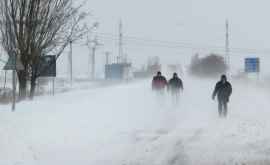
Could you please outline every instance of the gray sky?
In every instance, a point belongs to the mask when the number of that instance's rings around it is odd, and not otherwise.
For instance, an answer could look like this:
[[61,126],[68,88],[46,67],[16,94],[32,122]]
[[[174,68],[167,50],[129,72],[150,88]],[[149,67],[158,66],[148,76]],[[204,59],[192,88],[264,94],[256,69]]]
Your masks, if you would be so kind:
[[[225,20],[228,19],[230,23],[230,46],[234,48],[256,49],[261,50],[269,49],[270,41],[268,36],[270,27],[267,16],[270,16],[269,4],[269,0],[175,0],[88,0],[86,8],[93,14],[91,21],[96,20],[101,23],[97,33],[106,33],[106,35],[100,37],[100,41],[104,44],[98,51],[100,64],[104,64],[104,51],[110,51],[115,56],[117,55],[116,38],[109,35],[117,35],[118,31],[118,21],[122,19],[124,35],[150,39],[183,43],[190,43],[194,45],[207,45],[223,47],[225,42]],[[140,66],[149,56],[157,55],[161,57],[162,61],[166,63],[181,63],[185,65],[189,63],[190,57],[197,52],[203,55],[212,52],[223,53],[213,49],[206,50],[181,48],[173,49],[172,48],[143,45],[126,40],[124,49],[136,66]],[[249,56],[261,56],[263,59],[263,66],[268,65],[267,60],[270,60],[270,55],[250,53],[246,52],[231,52],[233,66],[237,69],[243,68],[243,58]],[[88,51],[78,45],[80,54],[86,58]],[[78,68],[82,68],[82,62],[78,58]]]

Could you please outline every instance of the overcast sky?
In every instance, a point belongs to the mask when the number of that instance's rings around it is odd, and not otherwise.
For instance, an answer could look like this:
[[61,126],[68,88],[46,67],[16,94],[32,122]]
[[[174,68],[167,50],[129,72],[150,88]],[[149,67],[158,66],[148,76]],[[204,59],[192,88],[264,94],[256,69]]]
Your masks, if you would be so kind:
[[[100,65],[104,63],[104,52],[108,51],[112,52],[112,60],[117,55],[116,38],[112,37],[118,34],[118,23],[121,18],[123,25],[123,31],[125,36],[129,36],[147,39],[177,42],[185,44],[190,43],[194,45],[206,45],[223,47],[225,44],[225,20],[228,19],[230,24],[230,47],[235,48],[253,49],[264,50],[269,49],[270,44],[269,33],[270,25],[269,21],[270,12],[269,8],[270,4],[270,0],[174,0],[88,0],[86,7],[93,15],[90,19],[91,21],[96,20],[100,23],[98,33],[107,35],[98,37],[103,45],[98,52]],[[197,52],[203,55],[212,52],[223,53],[212,49],[202,50],[195,48],[171,48],[154,46],[136,43],[126,40],[124,49],[135,66],[139,66],[150,56],[159,55],[164,63],[181,63],[184,65],[188,64],[191,56]],[[261,56],[263,59],[263,66],[266,66],[270,56],[262,53],[252,53],[244,52],[231,52],[233,65],[239,69],[243,68],[243,58],[249,56]],[[87,50],[81,51],[84,49],[80,46],[81,54],[87,55]],[[80,65],[82,60],[77,60]],[[82,64],[77,67],[81,68]]]

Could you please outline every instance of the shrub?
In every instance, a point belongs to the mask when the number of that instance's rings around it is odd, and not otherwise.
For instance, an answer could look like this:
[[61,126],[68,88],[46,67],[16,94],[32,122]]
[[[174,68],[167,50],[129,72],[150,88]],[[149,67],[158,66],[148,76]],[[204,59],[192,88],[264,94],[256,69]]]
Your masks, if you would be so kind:
[[210,54],[210,55],[203,58],[200,58],[198,54],[197,54],[192,58],[189,70],[190,74],[197,76],[204,77],[212,77],[225,73],[227,69],[227,66],[223,57],[215,54]]

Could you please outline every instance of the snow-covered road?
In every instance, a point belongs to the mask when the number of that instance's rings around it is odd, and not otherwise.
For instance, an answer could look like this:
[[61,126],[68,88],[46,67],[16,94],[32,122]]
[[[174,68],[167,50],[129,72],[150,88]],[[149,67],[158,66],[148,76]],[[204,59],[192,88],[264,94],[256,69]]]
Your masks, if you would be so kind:
[[0,119],[0,165],[124,165],[224,165],[228,165],[244,163],[249,164],[270,164],[270,111],[269,90],[238,82],[233,82],[233,94],[229,108],[229,114],[227,119],[219,119],[217,113],[217,104],[211,100],[211,95],[215,81],[211,80],[199,80],[191,78],[184,78],[185,91],[178,106],[173,106],[167,95],[159,104],[150,89],[150,81],[145,81],[118,86],[87,90],[81,90],[57,95],[53,97],[40,97],[33,101],[18,103],[18,110],[14,113],[10,112],[10,106],[1,106]]

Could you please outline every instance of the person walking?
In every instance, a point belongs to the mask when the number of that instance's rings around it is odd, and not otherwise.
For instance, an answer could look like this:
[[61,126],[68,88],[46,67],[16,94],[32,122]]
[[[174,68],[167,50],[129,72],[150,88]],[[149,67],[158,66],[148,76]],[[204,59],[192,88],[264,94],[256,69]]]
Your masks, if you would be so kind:
[[163,93],[167,85],[167,81],[165,77],[162,75],[160,71],[158,71],[156,76],[153,77],[152,84],[152,90],[157,91]]
[[158,106],[164,106],[165,104],[165,90],[167,86],[167,82],[166,78],[162,75],[160,71],[158,71],[156,76],[153,77],[152,84],[152,90],[153,90],[155,94],[155,98]]
[[215,100],[216,95],[217,96],[218,102],[218,108],[219,116],[222,117],[226,117],[228,112],[228,103],[230,99],[230,97],[232,93],[232,85],[227,80],[227,79],[226,75],[222,75],[221,78],[222,79],[218,82],[216,84],[214,91],[212,95],[212,99]]
[[180,96],[180,92],[183,91],[183,84],[182,80],[178,77],[177,73],[173,73],[173,77],[169,80],[168,86],[168,90],[171,94],[173,103],[176,104],[178,104]]

